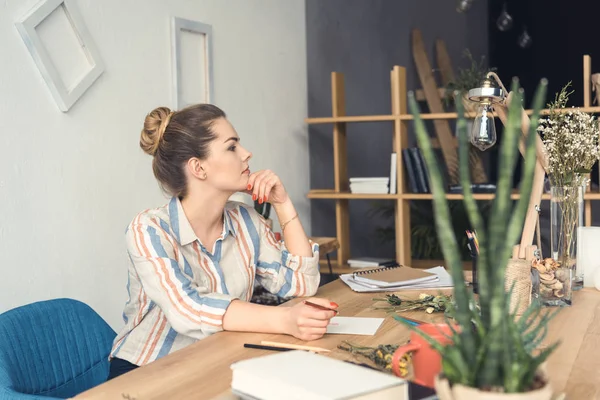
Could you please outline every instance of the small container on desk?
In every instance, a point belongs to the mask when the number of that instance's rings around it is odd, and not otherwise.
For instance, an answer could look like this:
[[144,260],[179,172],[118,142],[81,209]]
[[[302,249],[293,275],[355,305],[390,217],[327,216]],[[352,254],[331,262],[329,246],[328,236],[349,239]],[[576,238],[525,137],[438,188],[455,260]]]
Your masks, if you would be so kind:
[[468,246],[472,260],[472,284],[473,292],[474,294],[478,294],[478,289],[477,270],[478,254],[475,248],[474,244],[470,239],[470,243],[469,242]]
[[471,254],[472,260],[472,281],[473,293],[478,294],[477,270],[477,262],[478,258],[477,254]]

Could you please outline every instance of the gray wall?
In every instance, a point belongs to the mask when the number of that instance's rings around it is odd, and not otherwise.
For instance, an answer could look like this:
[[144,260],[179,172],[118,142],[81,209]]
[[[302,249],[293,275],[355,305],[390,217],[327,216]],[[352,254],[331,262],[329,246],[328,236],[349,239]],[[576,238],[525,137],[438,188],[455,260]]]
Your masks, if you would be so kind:
[[[418,27],[421,31],[429,54],[430,62],[434,61],[434,43],[437,38],[444,39],[454,66],[465,66],[466,61],[462,56],[463,50],[468,47],[476,58],[487,54],[487,0],[477,0],[469,12],[463,15],[455,11],[456,2],[452,0],[306,0],[307,37],[308,107],[310,117],[331,116],[330,72],[335,71],[344,73],[346,86],[346,110],[348,115],[390,114],[390,91],[389,72],[394,65],[407,67],[408,90],[420,88],[411,52],[411,30]],[[389,162],[391,152],[393,127],[391,122],[348,124],[348,176],[389,176]],[[350,204],[351,256],[394,256],[393,242],[383,246],[374,236],[375,228],[392,223],[368,216],[372,206],[372,201],[352,200]],[[333,188],[332,125],[311,125],[309,129],[310,175],[311,188]],[[313,236],[335,236],[335,215],[334,202],[329,200],[312,200],[311,213]]]

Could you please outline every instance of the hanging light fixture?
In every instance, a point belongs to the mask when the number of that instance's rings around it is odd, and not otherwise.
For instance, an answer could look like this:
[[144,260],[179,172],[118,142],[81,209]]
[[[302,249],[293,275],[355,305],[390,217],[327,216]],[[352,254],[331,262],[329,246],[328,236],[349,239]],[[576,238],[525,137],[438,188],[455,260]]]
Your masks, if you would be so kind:
[[518,36],[517,42],[519,46],[520,47],[524,49],[530,47],[532,43],[532,39],[528,32],[526,27],[524,27],[522,32],[519,37]]
[[456,10],[460,13],[464,13],[466,12],[472,7],[474,0],[458,0],[457,3]]
[[497,28],[501,31],[507,31],[511,29],[513,25],[513,20],[512,16],[508,13],[507,8],[507,6],[506,1],[503,6],[503,9],[501,13],[496,22]]
[[470,134],[470,142],[482,152],[492,147],[496,142],[497,138],[493,113],[493,104],[498,103],[503,101],[505,97],[505,90],[494,86],[490,78],[495,77],[498,81],[499,79],[495,73],[491,72],[487,74],[480,87],[469,90],[468,95],[469,100],[479,103],[477,113]]

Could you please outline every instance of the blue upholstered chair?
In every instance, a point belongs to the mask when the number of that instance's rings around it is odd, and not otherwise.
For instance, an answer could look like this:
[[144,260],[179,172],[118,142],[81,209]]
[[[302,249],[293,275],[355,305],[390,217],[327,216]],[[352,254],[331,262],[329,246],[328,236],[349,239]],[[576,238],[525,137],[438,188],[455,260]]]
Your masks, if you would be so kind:
[[38,302],[13,309],[0,315],[0,400],[66,398],[74,396],[105,381],[109,371],[108,356],[116,333],[110,327],[97,313],[84,303],[70,299],[57,299]]

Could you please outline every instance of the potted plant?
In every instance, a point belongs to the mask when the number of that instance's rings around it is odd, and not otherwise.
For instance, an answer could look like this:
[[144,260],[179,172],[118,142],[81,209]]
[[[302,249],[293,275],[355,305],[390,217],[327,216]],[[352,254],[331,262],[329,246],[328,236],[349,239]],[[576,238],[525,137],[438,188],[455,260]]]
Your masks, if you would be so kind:
[[460,93],[456,97],[460,98],[465,109],[470,113],[475,113],[477,110],[477,104],[467,99],[467,93],[471,88],[478,87],[488,72],[495,71],[495,68],[487,68],[485,65],[485,57],[481,57],[479,62],[475,61],[471,53],[468,49],[464,49],[464,57],[468,59],[470,63],[469,68],[459,68],[458,73],[456,78],[445,86],[446,92],[445,101],[448,106],[453,103],[455,99],[455,92]]
[[521,196],[514,207],[511,199],[512,179],[519,152],[518,145],[521,134],[522,97],[516,78],[512,86],[513,97],[509,108],[508,117],[499,154],[497,190],[487,226],[483,222],[470,188],[468,164],[468,140],[462,103],[457,101],[459,136],[459,166],[460,180],[464,190],[464,202],[472,227],[477,231],[479,239],[478,279],[479,287],[478,302],[465,284],[459,250],[442,184],[441,174],[424,124],[419,115],[419,108],[413,94],[409,94],[409,105],[414,118],[416,135],[428,168],[434,200],[434,208],[437,232],[442,248],[446,265],[450,270],[454,283],[453,295],[455,307],[452,311],[453,322],[447,321],[451,329],[451,345],[443,346],[429,335],[407,324],[409,328],[420,334],[442,356],[442,373],[436,377],[436,390],[441,400],[474,399],[550,399],[553,393],[541,365],[559,344],[555,343],[541,350],[537,348],[545,337],[548,322],[555,313],[541,313],[541,308],[533,302],[522,316],[518,316],[509,307],[510,292],[505,292],[505,271],[513,246],[520,237],[531,193],[536,157],[535,141],[540,111],[545,95],[547,83],[544,79],[540,84],[534,98],[534,108],[525,149],[521,186]]
[[571,92],[568,92],[570,81],[555,95],[555,100],[548,105],[549,115],[540,121],[538,128],[548,160],[548,175],[551,187],[550,217],[551,239],[551,257],[535,266],[540,272],[539,296],[544,305],[551,306],[571,305],[572,286],[575,279],[579,281],[583,280],[581,268],[577,268],[576,255],[578,227],[583,225],[583,194],[588,183],[588,175],[600,156],[598,119],[578,108],[565,109]]

